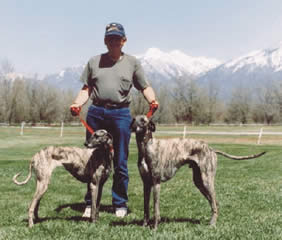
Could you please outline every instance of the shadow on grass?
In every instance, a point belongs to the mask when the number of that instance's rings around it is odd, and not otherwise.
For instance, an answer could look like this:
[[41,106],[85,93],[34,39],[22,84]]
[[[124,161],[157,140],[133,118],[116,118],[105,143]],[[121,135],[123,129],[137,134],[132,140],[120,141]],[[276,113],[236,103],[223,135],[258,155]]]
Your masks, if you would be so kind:
[[[40,223],[51,220],[55,220],[74,221],[78,222],[81,221],[85,221],[85,222],[89,221],[89,218],[85,218],[81,216],[73,216],[71,217],[46,217],[42,218],[34,219],[34,224]],[[201,224],[200,220],[188,218],[168,218],[164,217],[163,219],[162,217],[159,223],[178,223],[185,222],[193,224]],[[57,208],[54,210],[58,213],[62,211],[62,210],[66,208],[70,208],[75,211],[83,213],[85,209],[85,204],[84,202],[82,203],[77,203],[67,204],[61,205]],[[129,222],[124,220],[125,219],[120,219],[117,221],[112,221],[109,226],[123,226],[132,225],[143,226],[143,219],[141,220],[134,220]],[[106,212],[112,214],[114,214],[114,210],[112,206],[113,205],[102,205],[101,203],[99,212]],[[148,227],[153,228],[154,224],[154,220],[152,218],[149,222]],[[131,213],[130,208],[128,211],[129,215]],[[26,220],[25,218],[24,222],[28,222],[27,218]]]
[[[76,203],[60,205],[59,207],[54,210],[58,213],[63,209],[67,208],[71,208],[72,210],[77,211],[83,213],[85,209],[85,204],[84,202],[82,203]],[[99,212],[101,212],[114,213],[114,209],[113,209],[112,205],[105,205],[101,204],[100,207]]]
[[[166,223],[181,223],[185,222],[193,224],[199,224],[201,223],[200,220],[187,218],[161,218],[159,224]],[[143,220],[135,220],[128,222],[122,220],[120,221],[113,221],[111,224],[111,226],[119,226],[134,225],[143,226]],[[154,226],[154,221],[152,218],[149,222],[148,227],[153,228]]]
[[[51,220],[56,220],[75,221],[77,222],[82,221],[89,221],[89,218],[87,218],[80,216],[73,216],[71,217],[47,217],[34,219],[34,224],[39,223],[40,223]],[[70,208],[75,211],[83,213],[85,209],[85,204],[84,202],[82,203],[77,203],[67,204],[61,205],[54,210],[58,213],[60,213],[63,209],[67,208]],[[99,212],[103,212],[112,213],[113,215],[114,211],[112,205],[102,205],[101,203]],[[28,222],[28,219],[25,219],[24,222]]]

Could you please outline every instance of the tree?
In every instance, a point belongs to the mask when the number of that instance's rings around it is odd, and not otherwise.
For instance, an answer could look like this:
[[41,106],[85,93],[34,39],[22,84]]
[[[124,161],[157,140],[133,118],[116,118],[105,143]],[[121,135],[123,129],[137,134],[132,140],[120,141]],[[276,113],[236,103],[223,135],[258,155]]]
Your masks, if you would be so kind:
[[27,97],[25,81],[24,79],[15,79],[13,83],[11,94],[10,105],[10,109],[9,120],[10,124],[12,122],[19,123],[23,121],[28,121],[29,119],[29,102]]
[[177,122],[182,122],[195,123],[197,124],[205,121],[206,116],[205,115],[206,110],[205,106],[206,100],[203,93],[203,90],[198,87],[194,79],[187,78],[180,78],[175,81],[176,85],[172,92],[172,111],[175,118]]
[[12,64],[7,60],[5,60],[1,63],[0,70],[0,87],[1,85],[0,92],[0,103],[1,101],[0,110],[0,119],[5,122],[8,121],[9,118],[10,120],[11,108],[10,109],[11,100],[12,82],[9,78],[8,80],[7,74],[10,73],[14,72],[14,68]]
[[219,92],[219,88],[216,84],[215,81],[210,80],[208,83],[208,86],[206,87],[207,95],[206,93],[207,99],[206,103],[207,105],[207,113],[206,122],[209,124],[218,120],[218,115],[221,115],[220,110],[218,99]]
[[280,92],[279,87],[275,82],[271,81],[270,81],[265,84],[259,88],[257,90],[255,95],[256,97],[256,105],[253,111],[253,117],[254,121],[258,120],[270,124],[273,122],[278,120],[279,116],[280,109],[280,105],[279,103],[281,99],[281,95],[278,93]]
[[239,122],[244,124],[248,122],[249,118],[249,115],[251,107],[251,102],[252,98],[250,92],[247,88],[239,86],[233,90],[232,96],[230,101],[227,105],[227,112],[224,121],[229,123],[232,122]]

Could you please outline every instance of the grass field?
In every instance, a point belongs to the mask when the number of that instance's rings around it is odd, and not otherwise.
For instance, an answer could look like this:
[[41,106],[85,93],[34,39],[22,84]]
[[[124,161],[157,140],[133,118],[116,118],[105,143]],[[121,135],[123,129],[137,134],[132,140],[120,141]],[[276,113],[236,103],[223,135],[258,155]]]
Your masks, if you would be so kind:
[[[246,161],[234,161],[219,156],[216,180],[216,188],[220,211],[216,227],[209,227],[210,209],[209,204],[193,185],[191,168],[184,166],[171,181],[161,184],[161,222],[157,231],[142,226],[143,212],[143,195],[142,184],[136,165],[137,151],[133,135],[130,147],[129,168],[130,177],[129,192],[129,207],[131,212],[125,219],[117,219],[113,214],[111,208],[111,190],[112,178],[105,184],[102,199],[99,223],[91,224],[81,218],[84,208],[83,200],[86,189],[86,185],[79,182],[63,169],[59,168],[55,170],[48,190],[42,199],[39,211],[40,220],[31,230],[27,226],[27,210],[35,189],[35,182],[33,178],[29,183],[23,186],[17,186],[12,183],[12,176],[22,170],[24,179],[27,173],[29,160],[41,148],[50,145],[81,146],[84,140],[84,129],[76,127],[66,128],[61,138],[59,128],[42,129],[26,128],[22,137],[19,128],[0,128],[0,239],[166,239],[199,239],[203,240],[212,239],[282,239],[282,159],[281,136],[263,136],[261,145],[256,145],[257,136],[187,135],[191,137],[205,140],[214,148],[236,155],[245,155],[262,151],[267,151],[266,155],[258,159]],[[222,128],[196,127],[192,130],[215,131],[223,131]],[[241,127],[229,127],[224,131],[242,131]],[[157,132],[156,137],[171,137]],[[274,127],[272,131],[280,131],[281,127]],[[170,127],[160,127],[165,132]]]

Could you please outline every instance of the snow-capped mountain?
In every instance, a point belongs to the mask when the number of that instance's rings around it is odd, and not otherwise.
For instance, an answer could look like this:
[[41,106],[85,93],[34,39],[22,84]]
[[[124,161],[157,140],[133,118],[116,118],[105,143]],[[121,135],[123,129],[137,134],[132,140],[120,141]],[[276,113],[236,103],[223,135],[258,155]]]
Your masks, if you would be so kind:
[[66,68],[62,70],[57,74],[53,74],[49,75],[46,76],[43,81],[54,86],[58,87],[62,89],[70,89],[75,91],[76,92],[80,90],[82,86],[82,82],[80,81],[80,77],[83,71],[84,67],[84,65],[80,65],[78,66]]
[[[219,65],[221,63],[215,59],[210,59],[203,57],[192,57],[185,54],[180,51],[176,50],[168,53],[163,52],[156,48],[149,48],[145,54],[137,55],[135,56],[139,59],[150,82],[154,85],[161,83],[173,82],[173,79],[187,76],[191,77],[196,78],[202,75],[209,70]],[[79,66],[63,69],[60,73],[56,74],[49,75],[43,80],[49,83],[65,89],[71,88],[70,89],[76,90],[81,88],[82,84],[79,80],[83,70],[84,66]]]
[[[160,82],[166,85],[170,85],[174,83],[175,79],[183,77],[195,78],[202,86],[215,86],[219,91],[220,97],[227,98],[231,96],[233,88],[240,87],[248,88],[252,92],[269,81],[282,80],[282,42],[276,46],[266,49],[254,51],[240,57],[231,60],[221,64],[218,60],[202,57],[191,57],[177,50],[166,53],[156,48],[149,48],[144,54],[135,55],[140,61],[150,82],[155,86],[160,86]],[[83,70],[84,66],[80,65],[75,67],[63,69],[60,73],[47,76],[44,81],[65,89],[71,89],[77,91],[81,88],[82,84],[79,80]]]
[[282,42],[276,46],[266,49],[254,51],[240,57],[227,62],[211,70],[204,75],[199,78],[198,81],[203,84],[211,84],[218,87],[220,91],[220,95],[224,97],[231,94],[232,90],[237,87],[244,87],[253,90],[262,86],[271,81],[282,80]]
[[197,78],[205,73],[221,64],[217,59],[210,59],[203,57],[192,57],[185,54],[178,50],[175,50],[167,53],[160,50],[156,48],[150,48],[144,54],[135,56],[140,60],[145,72],[150,80],[154,82],[159,82],[170,81],[176,78],[184,77],[186,76],[190,77]]
[[274,72],[277,72],[282,70],[282,42],[280,42],[277,46],[270,48],[267,49],[254,51],[244,56],[235,59],[224,64],[224,67],[231,69],[233,73],[240,71],[240,69],[247,68],[249,72],[253,72],[260,68],[266,68]]

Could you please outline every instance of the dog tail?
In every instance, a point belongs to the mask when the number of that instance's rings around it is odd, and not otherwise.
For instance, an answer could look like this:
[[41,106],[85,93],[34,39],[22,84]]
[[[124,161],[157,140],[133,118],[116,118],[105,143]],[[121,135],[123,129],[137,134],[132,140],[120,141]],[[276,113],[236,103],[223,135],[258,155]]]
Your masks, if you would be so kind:
[[265,154],[266,153],[265,151],[258,154],[251,155],[247,156],[239,156],[231,155],[221,151],[217,150],[215,150],[215,153],[219,154],[228,158],[236,160],[245,160],[250,159],[257,158]]
[[32,161],[29,166],[29,173],[27,177],[24,181],[21,182],[17,181],[17,177],[21,175],[21,172],[16,174],[15,176],[14,174],[13,181],[14,183],[18,185],[23,185],[27,183],[30,179],[32,175]]

